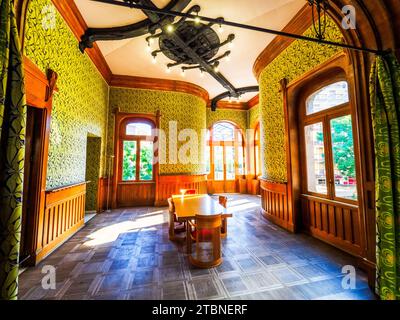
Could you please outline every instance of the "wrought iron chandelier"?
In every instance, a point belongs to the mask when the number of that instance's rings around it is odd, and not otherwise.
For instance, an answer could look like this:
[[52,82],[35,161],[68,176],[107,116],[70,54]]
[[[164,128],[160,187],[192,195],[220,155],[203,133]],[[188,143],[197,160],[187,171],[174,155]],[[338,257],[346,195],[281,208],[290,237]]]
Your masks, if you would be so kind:
[[[180,66],[182,77],[187,70],[196,69],[200,70],[200,77],[206,72],[219,82],[227,91],[227,96],[240,100],[241,95],[250,91],[249,87],[243,88],[236,88],[219,70],[222,59],[229,60],[230,50],[218,55],[220,48],[227,45],[231,47],[235,38],[235,34],[229,34],[223,42],[218,35],[223,33],[223,25],[226,21],[222,18],[217,18],[212,21],[204,22],[199,15],[201,8],[197,5],[192,6],[185,14],[185,16],[178,19],[174,16],[157,12],[159,10],[151,0],[132,0],[114,1],[102,0],[101,2],[130,7],[140,5],[147,9],[141,9],[148,19],[126,26],[107,28],[88,28],[81,38],[80,47],[82,52],[87,48],[91,48],[94,42],[100,40],[117,40],[137,37],[149,34],[146,38],[147,44],[147,50],[151,55],[153,63],[157,63],[157,55],[162,53],[173,62],[166,64],[166,72],[170,73],[172,68]],[[169,4],[164,8],[162,12],[182,12],[192,0],[171,0]],[[154,51],[152,47],[158,40],[158,48]],[[217,24],[218,32],[213,29]],[[253,92],[259,89],[252,87]]]
[[[229,44],[231,46],[235,36],[234,34],[229,34],[226,40],[222,43],[216,31],[212,28],[216,23],[203,24],[199,17],[188,20],[185,16],[177,22],[165,25],[157,30],[155,34],[146,38],[148,48],[155,64],[158,53],[162,53],[173,62],[167,64],[166,69],[167,73],[171,72],[171,68],[181,66],[182,76],[184,76],[186,70],[199,69],[201,76],[205,71],[211,74],[219,72],[219,66],[222,59],[229,60],[230,51],[229,50],[218,56],[219,49],[224,46]],[[200,6],[196,5],[189,9],[188,13],[197,15],[200,11]],[[158,39],[159,49],[152,51],[151,46]],[[223,32],[222,24],[219,24],[219,33]],[[222,22],[223,18],[216,19]]]
[[308,2],[311,7],[312,13],[313,27],[316,35],[319,40],[321,40],[325,39],[326,25],[327,10],[329,9],[328,0],[308,0]]

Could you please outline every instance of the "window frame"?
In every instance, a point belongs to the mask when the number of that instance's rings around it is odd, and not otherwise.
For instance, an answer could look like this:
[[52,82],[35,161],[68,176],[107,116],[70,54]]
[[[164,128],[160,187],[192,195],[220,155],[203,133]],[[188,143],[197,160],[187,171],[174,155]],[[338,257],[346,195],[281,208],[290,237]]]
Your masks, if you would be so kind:
[[[130,135],[126,134],[126,128],[129,124],[140,123],[144,123],[150,125],[152,130],[156,129],[155,123],[150,119],[138,116],[133,116],[125,119],[120,123],[119,132],[119,156],[118,163],[119,167],[118,182],[121,183],[148,183],[155,182],[155,165],[153,162],[152,179],[150,180],[140,180],[140,167],[141,161],[140,157],[141,147],[141,142],[146,141],[154,143],[156,142],[156,136],[152,134],[153,135]],[[125,141],[136,141],[136,168],[135,172],[136,176],[134,180],[123,180],[123,146]],[[156,152],[153,147],[153,159],[154,159]]]
[[[318,112],[307,115],[307,99],[314,93],[325,87],[340,81],[348,81],[342,78],[337,79],[331,79],[316,86],[307,91],[303,96],[302,103],[300,110],[299,120],[300,128],[299,132],[300,142],[301,171],[303,176],[301,183],[301,189],[303,194],[316,197],[354,205],[358,205],[360,196],[359,183],[356,184],[357,192],[357,200],[355,200],[336,196],[334,167],[333,150],[331,134],[331,120],[350,115],[352,120],[352,130],[354,149],[354,157],[356,169],[356,181],[359,181],[358,163],[359,164],[358,155],[356,151],[356,133],[355,122],[351,106],[351,94],[349,91],[349,102],[344,103]],[[313,192],[308,190],[308,179],[305,137],[305,126],[322,123],[324,139],[325,169],[326,174],[327,194]],[[350,91],[350,86],[348,82],[348,88]]]
[[[243,132],[236,123],[226,120],[222,120],[213,123],[209,129],[210,134],[210,138],[207,142],[207,144],[210,148],[210,159],[209,157],[210,165],[210,171],[208,174],[208,178],[211,180],[223,182],[226,181],[236,181],[240,177],[245,176],[246,169],[245,154],[245,142]],[[224,141],[220,140],[216,141],[213,140],[213,127],[220,123],[227,123],[231,124],[234,128],[235,132],[235,136],[233,141]],[[223,146],[223,164],[224,176],[223,180],[215,180],[215,175],[214,152],[214,146]],[[234,163],[235,169],[235,180],[226,180],[227,173],[226,156],[226,147],[231,147],[232,145],[235,149],[235,159]],[[243,174],[239,174],[239,155],[237,151],[239,147],[241,147],[243,151]],[[240,145],[239,140],[239,134],[242,140]]]
[[[261,176],[262,176],[262,172],[261,165],[262,164],[261,157],[261,135],[260,122],[258,122],[254,130],[254,173],[257,178]],[[257,148],[258,150],[258,158],[257,155]],[[258,167],[257,165],[257,161],[259,165]],[[258,134],[258,140],[257,137],[257,132]]]

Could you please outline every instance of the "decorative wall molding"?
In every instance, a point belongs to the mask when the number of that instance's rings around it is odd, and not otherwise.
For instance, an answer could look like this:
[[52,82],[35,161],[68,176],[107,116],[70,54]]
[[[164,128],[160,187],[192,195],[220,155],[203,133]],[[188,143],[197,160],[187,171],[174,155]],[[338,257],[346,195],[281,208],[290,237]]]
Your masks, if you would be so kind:
[[191,83],[177,80],[172,80],[153,78],[140,77],[132,76],[116,75],[112,75],[111,80],[109,83],[111,87],[133,88],[137,89],[141,89],[156,90],[165,91],[180,92],[190,94],[197,96],[203,99],[208,103],[209,99],[209,94],[206,90],[199,86]]
[[[261,53],[257,58],[254,64],[253,69],[253,73],[258,80],[263,69],[269,64],[277,57],[288,47],[295,41],[295,39],[281,36],[276,36],[272,41]],[[298,34],[302,34],[309,28],[312,23],[312,16],[309,4],[307,4],[302,7],[302,8],[295,16],[285,27],[282,31],[290,33]]]

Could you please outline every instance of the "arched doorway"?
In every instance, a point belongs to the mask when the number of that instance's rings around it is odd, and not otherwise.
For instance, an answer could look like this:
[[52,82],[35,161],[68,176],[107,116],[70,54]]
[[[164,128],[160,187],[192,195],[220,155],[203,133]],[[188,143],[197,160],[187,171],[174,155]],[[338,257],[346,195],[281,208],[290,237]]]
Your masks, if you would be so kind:
[[245,144],[242,132],[236,124],[226,121],[219,121],[210,128],[207,141],[207,159],[209,162],[208,169],[209,191],[215,193],[233,193],[238,191],[238,179],[245,176],[245,165],[244,150]]

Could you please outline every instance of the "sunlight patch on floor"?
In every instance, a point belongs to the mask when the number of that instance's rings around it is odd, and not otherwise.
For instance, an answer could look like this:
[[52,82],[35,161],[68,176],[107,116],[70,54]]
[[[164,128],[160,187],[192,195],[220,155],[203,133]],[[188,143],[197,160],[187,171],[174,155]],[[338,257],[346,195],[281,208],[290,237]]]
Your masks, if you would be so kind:
[[96,246],[112,242],[116,240],[120,234],[127,233],[130,231],[144,229],[148,230],[150,228],[155,229],[154,226],[161,225],[167,221],[162,214],[158,214],[160,215],[145,217],[140,217],[133,221],[127,221],[119,223],[114,224],[100,229],[100,230],[94,232],[88,236],[91,240],[84,243],[85,246]]

